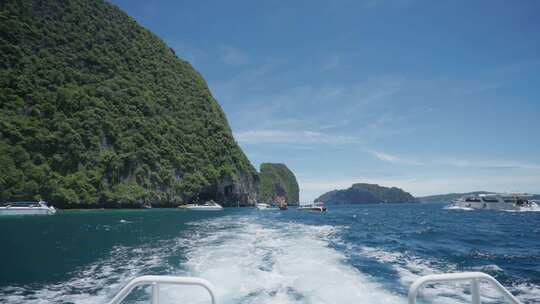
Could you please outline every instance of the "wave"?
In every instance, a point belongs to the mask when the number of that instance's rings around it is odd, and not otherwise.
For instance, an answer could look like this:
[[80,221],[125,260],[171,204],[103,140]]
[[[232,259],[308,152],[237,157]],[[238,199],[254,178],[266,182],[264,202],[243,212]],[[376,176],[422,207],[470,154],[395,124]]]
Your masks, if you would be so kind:
[[[359,254],[372,258],[382,263],[389,264],[398,274],[402,285],[407,288],[417,279],[426,275],[453,272],[459,271],[457,265],[446,262],[434,260],[425,260],[408,253],[392,252],[380,248],[362,247],[359,250]],[[447,304],[470,303],[470,287],[468,283],[450,283],[439,283],[429,285],[422,289],[420,293],[421,297],[429,302],[443,303]],[[524,303],[540,303],[540,286],[526,282],[522,282],[506,287]],[[490,285],[486,282],[481,282],[480,285],[483,303],[499,303],[502,299],[499,293]],[[469,269],[459,270],[460,271],[481,271],[493,275],[500,273],[504,273],[504,269],[494,264],[476,266]]]
[[[197,245],[188,254],[187,269],[186,274],[202,277],[214,283],[221,302],[226,303],[396,303],[405,303],[405,297],[387,290],[353,267],[347,264],[345,255],[329,246],[329,241],[339,228],[331,226],[312,226],[297,224],[286,224],[281,227],[269,227],[252,221],[246,218],[241,220],[241,227],[231,230],[222,230],[199,240]],[[198,303],[197,299],[205,299],[204,293],[182,293],[170,288],[168,299],[176,299],[180,302]],[[200,223],[201,228],[213,228],[226,226],[230,219],[224,219],[217,222]]]
[[540,207],[538,204],[534,203],[531,206],[527,207],[520,207],[520,209],[518,210],[505,210],[503,211],[510,212],[540,212]]
[[145,247],[139,248],[119,247],[115,247],[110,253],[108,258],[99,261],[77,270],[72,273],[69,280],[51,284],[47,284],[38,289],[34,284],[26,286],[9,286],[0,289],[0,298],[7,303],[27,303],[31,304],[38,303],[105,303],[129,280],[144,273],[144,271],[161,265],[163,260],[156,248]]
[[[129,279],[146,274],[166,274],[203,277],[214,284],[221,303],[387,303],[406,303],[404,296],[385,289],[355,268],[347,264],[345,255],[328,245],[340,228],[331,226],[311,226],[299,224],[285,224],[280,227],[258,223],[251,218],[225,217],[223,218],[192,223],[188,233],[173,240],[165,241],[157,246],[127,247],[117,247],[105,258],[80,269],[71,274],[69,280],[47,285],[10,286],[0,289],[0,297],[7,303],[100,303],[106,303]],[[204,290],[194,287],[162,286],[160,292],[160,303],[208,303],[208,296]],[[149,288],[141,290],[128,302],[137,302],[149,299]],[[172,257],[185,256],[181,263],[170,262]]]
[[[346,244],[340,237],[348,226],[312,225],[264,221],[253,217],[226,216],[220,218],[189,223],[188,228],[175,238],[137,247],[115,247],[106,258],[74,271],[68,280],[46,285],[11,286],[0,289],[0,298],[7,303],[106,303],[126,283],[134,277],[146,274],[164,274],[203,277],[213,283],[221,303],[251,304],[292,303],[406,303],[405,292],[413,281],[424,275],[458,271],[457,265],[434,259],[428,260],[415,256],[408,252],[397,252],[379,248]],[[465,284],[450,283],[430,285],[422,290],[421,297],[424,301],[448,304],[470,303],[469,287]],[[350,261],[350,251],[336,248],[346,245],[356,254],[389,266],[397,273],[399,287],[386,285],[375,273],[366,273],[353,266]],[[208,296],[204,290],[194,287],[162,286],[160,290],[160,303],[208,303]],[[508,288],[524,303],[540,303],[540,286],[526,282],[519,282]],[[483,302],[492,303],[499,301],[496,292],[489,286],[482,284]],[[465,270],[476,270],[494,274],[504,274],[505,270],[493,263]],[[141,290],[127,301],[133,303],[149,299],[149,288]]]

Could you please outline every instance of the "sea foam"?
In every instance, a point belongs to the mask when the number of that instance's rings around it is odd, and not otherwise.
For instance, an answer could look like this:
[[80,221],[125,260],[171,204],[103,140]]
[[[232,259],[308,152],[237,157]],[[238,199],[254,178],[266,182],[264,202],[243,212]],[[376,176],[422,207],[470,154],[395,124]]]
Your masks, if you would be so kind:
[[[244,219],[239,228],[231,230],[220,230],[206,239],[202,238],[189,254],[187,274],[201,277],[213,282],[222,303],[399,303],[405,303],[404,297],[387,290],[353,267],[346,264],[344,254],[330,247],[327,238],[335,232],[336,227],[328,226],[312,226],[286,223],[285,227],[272,228]],[[167,291],[167,299],[179,299],[189,303],[198,303],[197,298],[204,299],[204,292],[192,293],[182,292],[170,287]],[[200,223],[204,227],[210,227],[219,223]]]

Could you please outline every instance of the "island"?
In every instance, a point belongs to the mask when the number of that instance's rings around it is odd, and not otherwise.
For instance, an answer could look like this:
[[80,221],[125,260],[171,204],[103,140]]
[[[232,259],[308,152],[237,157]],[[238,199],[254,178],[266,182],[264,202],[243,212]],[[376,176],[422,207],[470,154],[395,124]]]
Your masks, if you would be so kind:
[[211,199],[225,206],[247,206],[257,203],[259,188],[258,173],[234,139],[224,112],[212,95],[203,77],[187,62],[177,57],[174,50],[163,41],[110,2],[81,0],[65,1],[23,1],[3,3],[0,26],[0,62],[1,68],[0,91],[0,202],[42,199],[59,208],[109,208],[147,206],[174,206],[182,203],[201,202]]
[[327,203],[344,204],[357,204],[380,203],[413,203],[417,201],[411,194],[397,187],[386,187],[375,184],[363,183],[357,183],[346,189],[330,191],[318,197],[315,201]]
[[299,188],[298,183],[294,174],[285,164],[277,163],[263,163],[260,167],[260,186],[259,201],[265,203],[271,203],[280,205],[284,204],[291,205],[298,205],[299,201]]

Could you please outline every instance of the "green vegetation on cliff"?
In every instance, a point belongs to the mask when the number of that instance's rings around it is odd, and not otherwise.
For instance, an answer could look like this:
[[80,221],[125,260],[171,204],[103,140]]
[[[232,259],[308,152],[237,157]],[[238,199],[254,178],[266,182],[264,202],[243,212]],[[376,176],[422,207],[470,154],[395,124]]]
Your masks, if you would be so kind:
[[287,204],[298,204],[299,198],[299,187],[295,175],[289,170],[287,166],[283,164],[263,163],[260,167],[260,183],[259,202],[275,202],[281,198],[284,198]]
[[67,207],[102,204],[139,204],[145,202],[160,203],[213,199],[226,204],[252,204],[257,197],[258,175],[235,142],[223,112],[210,93],[204,80],[187,62],[179,59],[166,44],[116,7],[102,0],[43,1],[12,0],[0,2],[0,201],[43,198],[58,206]]
[[406,192],[399,188],[393,187],[390,188],[377,185],[377,184],[358,183],[352,185],[350,188],[342,190],[335,190],[325,193],[315,200],[327,203],[401,203],[416,202],[416,200],[410,193]]

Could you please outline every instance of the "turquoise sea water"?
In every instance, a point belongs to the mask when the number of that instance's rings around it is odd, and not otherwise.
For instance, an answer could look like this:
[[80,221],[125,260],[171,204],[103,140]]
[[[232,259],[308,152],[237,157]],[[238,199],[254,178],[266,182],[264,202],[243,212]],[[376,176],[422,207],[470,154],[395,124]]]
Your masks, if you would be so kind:
[[[406,204],[402,205],[359,205],[329,206],[329,212],[322,214],[295,211],[265,212],[250,208],[228,209],[222,212],[197,212],[171,209],[66,211],[53,216],[0,217],[0,303],[105,303],[130,279],[143,274],[165,274],[199,276],[207,279],[215,285],[222,303],[406,303],[406,291],[411,282],[422,275],[456,271],[483,271],[496,277],[525,303],[540,303],[540,212],[503,212],[446,210],[443,205]],[[466,285],[443,284],[424,289],[422,297],[423,302],[466,303],[469,297]],[[204,303],[207,298],[202,291],[192,288],[165,287],[161,291],[161,302]],[[148,300],[148,289],[141,289],[128,299],[129,304]],[[483,302],[490,303],[501,302],[488,287],[483,292]]]

